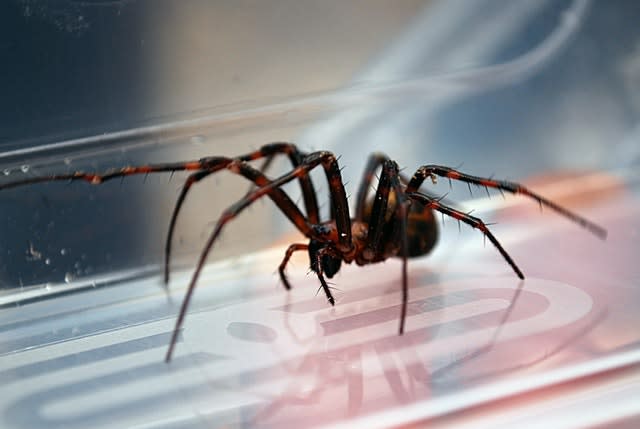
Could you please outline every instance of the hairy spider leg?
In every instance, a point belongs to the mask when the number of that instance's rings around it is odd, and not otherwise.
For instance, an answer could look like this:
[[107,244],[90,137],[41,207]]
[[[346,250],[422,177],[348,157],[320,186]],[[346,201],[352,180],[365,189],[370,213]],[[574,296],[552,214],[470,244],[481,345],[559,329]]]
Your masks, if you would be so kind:
[[494,188],[499,190],[522,195],[529,197],[538,202],[541,206],[545,206],[585,228],[601,239],[605,239],[607,234],[606,230],[598,225],[543,197],[531,191],[522,185],[517,183],[486,178],[469,175],[448,167],[436,165],[426,165],[419,168],[414,174],[406,189],[407,193],[417,192],[419,188],[426,178],[431,178],[432,182],[436,180],[436,176],[444,177],[487,188]]
[[[265,158],[265,160],[258,170],[265,173],[272,163],[276,155],[283,154],[287,155],[291,163],[294,168],[301,164],[303,159],[307,154],[299,150],[295,144],[284,142],[273,142],[262,146],[261,148],[248,154],[237,157],[235,157],[244,161],[250,161]],[[317,224],[320,222],[319,217],[319,210],[315,190],[309,175],[299,177],[299,181],[301,186],[307,217],[310,223]],[[247,194],[254,190],[251,186]]]
[[[0,184],[0,190],[8,189],[26,185],[59,181],[71,182],[76,181],[84,181],[94,185],[98,185],[113,179],[128,176],[145,174],[160,173],[209,169],[226,159],[222,157],[206,157],[198,160],[194,160],[175,163],[170,163],[152,164],[140,166],[127,166],[117,169],[109,170],[102,173],[90,173],[79,171],[70,173],[50,175],[29,178],[7,183]],[[165,249],[165,283],[168,283],[168,262],[170,250],[169,246],[170,240],[167,240],[167,245]],[[203,176],[203,171],[198,171],[189,177],[188,181],[196,181],[205,176],[212,173],[214,171],[206,171]],[[170,235],[172,232],[177,214],[174,209],[174,214],[171,221],[170,228]],[[181,194],[178,205],[180,205],[185,195]]]
[[[219,170],[223,164],[229,158],[219,157],[208,157],[200,159],[177,163],[152,164],[141,166],[127,166],[117,169],[110,170],[103,173],[88,173],[80,171],[64,174],[60,174],[29,178],[3,184],[0,184],[0,190],[8,189],[20,186],[41,183],[56,181],[84,181],[94,185],[98,185],[115,178],[121,178],[126,176],[167,172],[202,170],[191,175],[186,182],[195,182],[215,171]],[[170,239],[168,239],[165,248],[165,270],[164,274],[165,284],[168,282],[168,265],[170,250]],[[175,209],[169,227],[169,236],[171,236],[176,219],[177,213]],[[181,205],[186,193],[184,191],[180,196],[176,207]],[[189,183],[188,188],[193,183]]]
[[[338,234],[337,241],[337,248],[344,253],[350,253],[354,248],[352,241],[351,221],[349,213],[349,209],[346,192],[343,184],[339,165],[334,154],[328,151],[318,151],[310,154],[305,157],[300,165],[289,172],[272,181],[269,187],[278,187],[300,176],[309,175],[310,171],[319,166],[323,167],[330,191],[330,201],[333,207],[332,212]],[[323,236],[318,230],[314,235],[308,237],[327,242],[328,238]]]
[[[204,178],[219,171],[226,169],[243,176],[258,186],[264,186],[270,183],[270,180],[259,171],[255,169],[248,164],[238,159],[226,158],[220,158],[219,163],[210,165],[207,170],[198,171],[189,176],[185,182],[174,207],[169,227],[165,249],[165,269],[164,273],[165,284],[169,279],[169,272],[171,249],[172,241],[178,214],[183,204],[188,192],[193,185]],[[311,230],[311,224],[304,216],[292,200],[280,188],[276,188],[271,192],[267,194],[273,201],[298,229],[303,235],[308,236]]]
[[[389,192],[393,187],[396,197],[396,207],[395,211],[397,230],[394,234],[400,240],[402,248],[402,301],[399,333],[403,334],[408,304],[408,286],[407,263],[408,246],[407,237],[407,207],[408,201],[401,185],[402,182],[409,182],[399,172],[397,164],[382,153],[373,153],[369,157],[363,173],[363,178],[359,188],[357,197],[356,220],[368,223],[367,246],[364,252],[365,259],[374,260],[377,256],[385,254],[381,244],[381,240],[388,209]],[[365,220],[365,211],[367,195],[376,171],[379,167],[382,167],[377,189],[369,219]]]
[[365,221],[365,212],[367,196],[368,196],[370,188],[373,182],[375,172],[383,163],[389,159],[386,155],[377,152],[369,155],[358,190],[356,200],[356,212],[355,219],[359,221]]
[[428,207],[469,225],[474,228],[480,230],[498,250],[520,279],[524,279],[524,275],[515,262],[498,241],[481,219],[447,206],[443,204],[438,200],[418,192],[407,193],[408,198],[412,200],[417,201]]
[[[358,190],[356,202],[356,215],[355,219],[359,221],[366,221],[365,215],[367,204],[367,198],[374,179],[376,170],[386,161],[390,159],[388,156],[382,153],[377,152],[370,154],[364,170],[362,179]],[[444,198],[435,195],[425,190],[419,192],[444,202],[448,205],[454,205],[454,203]],[[398,173],[401,184],[408,185],[410,181],[410,178],[400,172]]]
[[[345,192],[336,158],[331,152],[319,151],[310,154],[304,158],[302,164],[291,171],[270,182],[263,174],[245,162],[237,160],[226,167],[234,172],[245,171],[252,175],[263,177],[266,182],[256,183],[260,187],[226,209],[219,218],[201,253],[188,287],[178,315],[168,350],[165,359],[166,363],[170,361],[176,342],[198,279],[208,256],[223,227],[249,205],[265,195],[273,196],[278,195],[287,196],[284,192],[279,187],[307,173],[319,165],[322,165],[332,190],[331,195],[335,205],[338,216],[335,220],[338,233],[339,251],[352,251],[353,247],[348,207]],[[282,210],[296,225],[300,223],[309,228],[308,232],[301,230],[307,237],[321,241],[326,241],[330,238],[324,235],[325,228],[312,228],[293,202],[287,197],[287,199],[295,209],[296,213]],[[329,302],[334,301],[329,288],[323,286]]]
[[381,244],[384,227],[386,220],[386,215],[388,210],[389,198],[391,187],[391,176],[395,175],[397,178],[397,166],[394,161],[387,160],[383,162],[381,175],[378,184],[370,216],[368,220],[367,244],[363,253],[364,258],[371,261],[384,252]]
[[188,176],[183,185],[177,200],[176,201],[170,220],[165,244],[164,265],[164,284],[167,285],[169,281],[170,267],[170,260],[172,247],[172,243],[175,226],[177,222],[177,218],[188,192],[192,185],[197,182],[227,166],[228,164],[221,163],[219,168],[208,170],[202,170],[194,173]]
[[[259,168],[261,172],[265,173],[272,163],[277,154],[284,153],[288,155],[293,166],[296,167],[302,163],[303,157],[308,155],[304,152],[300,151],[295,144],[284,142],[275,142],[263,146],[259,150],[254,153],[239,157],[240,159],[248,161],[257,159],[265,156],[265,160]],[[307,213],[308,221],[313,224],[319,224],[320,220],[319,211],[314,187],[309,174],[299,177],[303,196]],[[284,269],[292,254],[288,251],[279,269],[281,278],[287,289],[290,287],[284,271]],[[335,208],[331,200],[331,213],[335,218]],[[297,250],[309,249],[307,245],[299,245],[307,247],[301,247]],[[247,195],[253,190],[253,186],[251,186]],[[381,154],[379,155],[385,159],[388,159]],[[409,179],[405,179],[407,184]],[[295,243],[292,247],[297,246]]]
[[[389,194],[392,188],[395,193],[395,207],[394,214],[396,218],[393,236],[398,238],[401,244],[402,266],[402,302],[399,329],[399,333],[403,335],[408,303],[408,286],[407,263],[408,247],[407,230],[408,200],[402,187],[399,171],[396,162],[388,159],[382,161],[382,170],[373,204],[372,211],[368,223],[367,246],[363,253],[365,259],[374,260],[379,256],[384,256],[385,250],[382,245],[381,240],[386,221],[386,217],[389,201]],[[371,157],[377,162],[382,159]]]
[[[265,160],[258,170],[264,173],[269,168],[276,155],[283,152],[288,155],[294,168],[301,164],[303,157],[307,155],[298,149],[294,144],[283,142],[277,142],[263,146],[259,151],[261,156],[266,156]],[[320,219],[315,190],[309,173],[299,177],[309,223],[320,224]],[[285,272],[286,266],[294,251],[304,250],[308,250],[309,246],[305,244],[293,244],[287,250],[284,258],[279,267],[279,275],[286,289],[290,289],[291,287]],[[319,270],[318,275],[322,287],[327,295],[329,302],[333,305],[334,301],[327,283],[322,272],[321,256],[328,252],[324,250],[318,253],[316,264]],[[331,215],[335,218],[335,209],[333,201],[329,201],[331,205],[330,210]],[[250,157],[240,159],[252,160],[258,158],[249,156]],[[254,187],[250,187],[248,195]]]
[[84,181],[94,185],[98,185],[115,178],[120,178],[126,176],[166,172],[185,171],[201,170],[206,167],[207,163],[216,158],[214,157],[177,163],[173,163],[153,164],[141,166],[127,166],[117,169],[109,170],[103,173],[89,173],[78,171],[70,173],[49,175],[29,178],[6,183],[0,184],[0,190],[8,189],[26,185],[58,181],[65,181],[69,182],[78,181]]
[[316,255],[316,259],[315,263],[317,267],[316,274],[327,297],[329,302],[332,306],[336,303],[333,297],[329,286],[324,277],[323,267],[322,260],[324,256],[329,256],[339,258],[341,258],[341,256],[331,249],[326,247],[319,250]]
[[[193,184],[218,171],[226,166],[220,166],[212,168],[203,166],[204,171],[195,173],[187,179],[182,189],[174,208],[170,222],[165,247],[164,280],[166,285],[169,280],[169,271],[172,241],[177,218],[182,207],[187,194]],[[260,149],[234,158],[243,161],[251,161],[260,159],[266,157],[266,165],[276,154],[284,154],[288,155],[294,167],[298,166],[301,163],[303,154],[294,144],[281,142],[277,142],[264,145]],[[315,191],[310,178],[307,174],[298,178],[301,186],[305,203],[305,207],[310,224],[318,224],[319,212]],[[220,158],[228,161],[232,158]],[[266,166],[263,164],[262,169]]]
[[[399,203],[396,215],[400,222],[400,236],[402,243],[402,302],[399,329],[399,334],[403,335],[407,311],[408,303],[408,245],[407,226],[408,206],[407,202]],[[402,195],[402,199],[407,196],[399,190],[397,195]],[[399,183],[393,186],[399,188]]]
[[278,269],[281,280],[284,286],[288,290],[292,288],[286,276],[285,270],[288,263],[294,252],[304,250],[308,250],[309,246],[306,244],[300,243],[296,243],[289,246],[286,251],[285,255]]
[[[167,240],[165,246],[164,283],[168,282],[172,238],[178,214],[188,191],[194,183],[213,173],[225,168],[233,159],[222,157],[205,157],[200,159],[176,163],[151,164],[142,166],[128,166],[100,173],[88,173],[80,171],[69,173],[34,177],[7,183],[0,184],[0,190],[8,189],[21,186],[56,181],[84,181],[93,185],[97,185],[116,178],[134,175],[182,171],[197,171],[187,179],[172,213]],[[291,158],[294,165],[299,162],[301,155],[295,146],[291,144],[273,144],[264,146],[264,151],[266,155],[282,152],[292,154]],[[309,177],[300,177],[301,187],[310,191],[305,191],[305,200],[307,211],[317,216],[317,203]],[[281,197],[281,191],[274,193],[283,205],[282,210],[286,213],[284,206],[290,207],[291,213],[299,211],[293,202],[286,196],[286,201]],[[300,212],[294,216],[297,220],[293,222],[304,234],[308,226],[298,219],[305,219]],[[256,159],[260,158],[260,151],[256,151],[239,158]],[[255,180],[263,180],[256,176]]]
[[[226,168],[232,172],[243,176],[252,181],[259,187],[248,195],[226,209],[219,218],[200,255],[183,300],[165,358],[166,362],[170,362],[179,332],[183,322],[198,279],[213,245],[219,236],[224,226],[248,206],[265,195],[269,196],[280,209],[305,236],[314,237],[316,233],[312,226],[294,203],[279,186],[292,180],[297,176],[286,175],[285,180],[270,181],[260,172],[247,163],[237,159],[226,158],[224,163]],[[333,300],[330,291],[326,289],[327,297]],[[184,187],[191,186],[192,182],[187,181]],[[219,170],[218,166],[210,166],[214,170]]]

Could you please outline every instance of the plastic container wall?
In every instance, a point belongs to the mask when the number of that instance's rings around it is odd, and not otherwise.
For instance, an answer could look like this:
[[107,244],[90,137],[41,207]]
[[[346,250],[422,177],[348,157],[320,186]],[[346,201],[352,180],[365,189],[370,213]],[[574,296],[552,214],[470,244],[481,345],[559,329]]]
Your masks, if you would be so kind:
[[[61,2],[16,1],[2,6],[4,72],[0,137],[0,168],[7,182],[59,172],[98,171],[130,165],[188,160],[211,155],[240,155],[270,141],[291,140],[341,99],[335,92],[406,28],[425,4],[417,0],[391,6],[383,2],[279,2],[267,5],[259,2],[191,2],[185,6],[171,1]],[[9,288],[63,282],[126,269],[157,269],[161,263],[168,221],[185,174],[136,177],[91,188],[85,183],[36,185],[3,192],[2,210],[7,221],[2,236],[2,288]],[[176,260],[191,263],[222,209],[248,189],[248,183],[223,173],[190,194],[176,234]],[[273,241],[272,215],[264,203],[230,227],[212,258],[259,250]]]

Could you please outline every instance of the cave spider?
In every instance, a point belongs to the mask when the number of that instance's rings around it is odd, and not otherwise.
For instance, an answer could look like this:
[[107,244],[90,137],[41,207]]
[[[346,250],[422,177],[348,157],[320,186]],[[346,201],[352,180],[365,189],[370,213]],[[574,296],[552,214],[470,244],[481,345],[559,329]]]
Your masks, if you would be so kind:
[[[165,172],[190,171],[176,202],[169,225],[165,249],[164,282],[168,284],[172,241],[177,218],[189,191],[194,184],[215,173],[224,170],[243,176],[255,185],[246,195],[222,213],[201,252],[178,315],[165,360],[170,361],[198,279],[213,246],[225,225],[255,201],[266,195],[309,241],[305,243],[294,243],[288,247],[278,269],[281,280],[286,290],[291,288],[284,269],[295,251],[307,251],[311,269],[316,275],[329,303],[334,306],[335,300],[325,278],[332,278],[340,269],[342,262],[363,265],[381,262],[391,257],[400,257],[402,261],[402,301],[399,326],[399,334],[404,331],[408,300],[407,258],[427,255],[439,239],[434,210],[480,230],[494,246],[520,279],[525,279],[522,271],[481,219],[453,208],[439,199],[419,190],[426,179],[435,183],[438,177],[529,197],[585,228],[600,238],[606,238],[606,231],[601,227],[516,183],[469,175],[445,166],[425,165],[417,169],[411,178],[401,174],[395,161],[380,153],[374,153],[369,156],[357,194],[355,216],[351,218],[344,186],[336,157],[329,151],[303,152],[293,144],[277,142],[264,145],[260,149],[238,157],[206,157],[192,161],[121,167],[101,173],[75,172],[34,177],[0,185],[0,190],[31,184],[55,181],[85,181],[95,185],[124,176]],[[319,166],[324,170],[329,186],[330,220],[321,221],[316,193],[309,172]],[[287,155],[293,168],[287,173],[272,180],[263,174],[276,155]],[[306,216],[280,187],[296,179],[300,182]],[[377,170],[381,170],[374,199],[367,198]],[[264,158],[262,166],[257,170],[249,162]]]

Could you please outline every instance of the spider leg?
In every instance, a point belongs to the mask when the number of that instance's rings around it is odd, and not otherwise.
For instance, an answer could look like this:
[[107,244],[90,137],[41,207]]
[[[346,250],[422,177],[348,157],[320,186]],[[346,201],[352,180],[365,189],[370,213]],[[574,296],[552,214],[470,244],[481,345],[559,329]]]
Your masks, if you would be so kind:
[[[225,167],[222,165],[209,165],[206,170],[200,171],[189,176],[182,189],[174,208],[170,222],[165,247],[164,281],[166,285],[169,280],[169,272],[171,248],[173,234],[178,215],[188,192],[193,184]],[[263,158],[266,158],[261,168],[261,171],[268,167],[275,155],[283,153],[288,155],[294,167],[300,164],[303,155],[294,144],[288,143],[271,143],[262,146],[260,149],[235,158],[244,161],[251,161]],[[318,223],[318,207],[315,192],[309,176],[299,178],[304,197],[306,209],[310,223]],[[229,163],[232,158],[220,158],[221,163]]]
[[305,244],[297,243],[289,246],[281,263],[278,269],[281,280],[284,286],[288,290],[292,288],[286,276],[285,269],[291,257],[294,252],[304,250],[308,250],[309,245]]
[[[240,171],[246,171],[255,176],[259,176],[264,179],[255,182],[260,187],[225,210],[222,214],[203,248],[188,287],[178,315],[168,350],[164,360],[170,362],[176,342],[198,279],[208,256],[215,242],[226,224],[233,219],[248,206],[264,195],[268,195],[273,199],[286,195],[279,187],[305,174],[319,165],[323,166],[332,191],[332,199],[335,205],[337,214],[336,223],[338,230],[338,243],[342,251],[353,251],[353,246],[346,194],[341,180],[340,171],[335,157],[332,153],[325,151],[311,153],[305,157],[302,164],[286,174],[270,182],[263,175],[248,164],[237,159],[233,160],[226,168],[235,173],[243,174]],[[306,236],[323,240],[327,239],[322,233],[323,228],[312,228],[291,200],[287,198],[296,211],[281,209],[288,218],[301,229]],[[321,275],[319,277],[328,299],[333,303],[333,298],[328,286]]]
[[[356,214],[355,219],[361,221],[365,221],[365,215],[368,193],[374,178],[375,171],[382,166],[385,161],[389,160],[388,156],[382,153],[377,152],[370,154],[364,170],[362,181],[359,187],[356,201]],[[400,172],[398,174],[401,184],[407,186],[411,179]],[[431,197],[436,198],[437,196],[427,191],[420,191],[423,193]],[[454,204],[445,199],[446,204],[450,205]]]
[[597,225],[561,206],[531,191],[522,185],[517,183],[506,181],[497,180],[469,175],[448,167],[436,165],[426,165],[421,167],[415,172],[406,189],[407,194],[416,192],[427,177],[436,182],[436,176],[445,177],[453,180],[457,180],[471,184],[522,195],[529,197],[538,202],[541,206],[545,206],[585,228],[595,235],[602,239],[606,238],[607,233],[605,229]]
[[390,168],[390,173],[391,185],[395,191],[397,205],[395,212],[396,220],[395,225],[399,227],[393,235],[400,234],[402,261],[402,302],[399,329],[399,334],[403,335],[408,305],[408,264],[407,260],[409,252],[407,222],[409,207],[411,203],[401,185],[402,176],[397,171],[397,166],[394,162]]
[[203,170],[194,173],[189,176],[183,185],[183,186],[174,206],[169,225],[165,244],[164,273],[164,285],[168,284],[169,280],[169,275],[170,261],[172,246],[172,241],[178,215],[181,209],[187,194],[193,184],[214,173],[216,171],[208,170]]
[[383,253],[381,243],[388,210],[389,196],[392,186],[390,177],[394,176],[397,183],[397,166],[394,161],[384,160],[382,166],[382,170],[375,196],[373,201],[373,205],[368,222],[367,244],[363,254],[366,260],[372,261],[379,255]]
[[[276,155],[281,154],[286,154],[290,160],[294,168],[301,164],[303,159],[306,154],[298,149],[295,144],[283,142],[276,142],[264,145],[259,149],[248,154],[236,157],[243,161],[251,161],[263,158],[266,158],[258,170],[264,173],[270,167]],[[298,177],[302,191],[307,217],[310,223],[319,224],[319,210],[315,190],[309,175]],[[247,195],[254,189],[252,185],[247,194]]]
[[[258,186],[265,186],[271,182],[259,171],[255,169],[245,162],[238,159],[224,158],[218,158],[217,163],[210,163],[207,169],[196,172],[189,176],[185,182],[174,207],[169,226],[165,247],[164,280],[165,284],[168,283],[171,249],[173,236],[178,215],[183,205],[185,199],[188,192],[194,184],[208,176],[224,169],[228,169],[232,172],[243,176]],[[311,233],[311,229],[310,222],[308,222],[293,201],[280,188],[274,188],[267,194],[273,201],[298,229],[302,234],[307,235]]]
[[370,154],[364,170],[362,180],[358,189],[356,201],[356,212],[355,219],[359,221],[364,221],[365,215],[366,201],[369,190],[373,181],[375,172],[383,163],[389,159],[386,155],[378,152]]
[[[273,180],[269,183],[247,195],[238,204],[249,201],[253,198],[258,198],[295,179],[309,174],[309,172],[318,166],[322,166],[329,186],[331,202],[335,211],[334,219],[338,233],[336,246],[341,252],[346,253],[353,251],[354,247],[352,241],[351,222],[346,194],[337,160],[333,153],[326,151],[318,151],[305,156],[300,164],[289,172]],[[309,238],[313,238],[326,242],[328,238],[325,234],[321,224],[317,224],[310,235],[305,233]]]
[[444,214],[467,224],[476,229],[480,230],[496,248],[511,267],[520,279],[524,279],[524,275],[511,257],[506,251],[481,219],[447,206],[443,204],[439,201],[421,193],[415,192],[407,194],[408,198],[421,203],[426,207],[436,210]]
[[93,185],[97,185],[113,179],[127,176],[143,174],[145,175],[153,173],[184,171],[195,171],[204,169],[212,163],[215,163],[219,157],[210,157],[197,160],[188,161],[177,163],[154,164],[139,166],[127,166],[117,169],[109,170],[103,173],[88,173],[80,171],[64,174],[58,174],[27,178],[11,182],[0,184],[0,190],[8,189],[31,184],[60,181],[85,181]]
[[[352,240],[351,221],[349,213],[349,208],[346,193],[337,160],[333,153],[326,151],[318,151],[308,155],[303,159],[301,164],[290,172],[274,180],[269,187],[276,187],[288,182],[297,177],[308,175],[311,170],[321,165],[325,173],[330,191],[330,199],[332,207],[332,215],[335,222],[338,234],[336,246],[341,252],[348,253],[354,250]],[[326,239],[317,228],[314,235],[308,237],[322,240]]]
[[403,334],[408,304],[408,286],[407,263],[408,248],[407,231],[407,218],[409,201],[402,188],[400,174],[396,162],[373,155],[370,159],[369,171],[374,171],[378,164],[382,160],[382,170],[373,204],[371,215],[368,221],[369,228],[367,236],[367,246],[363,252],[365,259],[373,260],[381,256],[385,257],[385,250],[381,244],[384,228],[387,223],[386,217],[388,210],[389,194],[392,189],[395,194],[395,203],[394,214],[396,218],[393,236],[399,239],[401,248],[399,249],[402,256],[402,301],[399,330],[399,334]]
[[352,241],[351,221],[346,193],[337,160],[333,153],[326,151],[312,152],[304,158],[302,164],[293,170],[287,175],[282,176],[279,180],[286,181],[291,180],[290,177],[307,174],[314,168],[321,165],[325,173],[330,191],[330,198],[332,218],[335,222],[338,233],[338,240],[337,247],[341,252],[350,253],[354,248]]
[[135,175],[168,172],[172,174],[177,171],[196,171],[187,181],[174,209],[169,229],[169,236],[165,248],[165,285],[168,281],[168,273],[171,237],[179,210],[188,190],[193,182],[198,181],[210,174],[223,168],[229,162],[229,158],[219,157],[206,157],[198,160],[194,160],[177,163],[152,164],[140,166],[126,166],[118,169],[114,169],[101,173],[89,173],[78,171],[72,173],[49,175],[29,178],[6,183],[0,185],[0,190],[8,189],[33,184],[60,181],[70,182],[77,181],[84,181],[94,185],[101,184],[112,179]]
[[323,248],[318,251],[316,257],[316,264],[318,268],[316,272],[318,278],[324,291],[329,303],[333,306],[335,304],[335,300],[331,292],[330,288],[325,279],[322,267],[322,257],[326,255],[332,256],[336,256],[327,248]]

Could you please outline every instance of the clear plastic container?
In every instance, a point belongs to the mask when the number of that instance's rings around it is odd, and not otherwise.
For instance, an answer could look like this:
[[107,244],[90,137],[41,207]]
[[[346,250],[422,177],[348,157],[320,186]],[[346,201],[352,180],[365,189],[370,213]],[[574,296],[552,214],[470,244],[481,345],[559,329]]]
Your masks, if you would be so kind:
[[[480,234],[445,220],[439,245],[430,257],[410,261],[410,312],[405,336],[397,336],[400,295],[400,261],[362,268],[348,265],[334,280],[338,302],[332,309],[320,294],[304,254],[288,268],[294,290],[283,292],[276,271],[289,242],[304,242],[269,201],[258,201],[225,229],[200,280],[171,364],[162,361],[195,262],[220,213],[250,189],[246,181],[223,172],[194,188],[178,221],[169,289],[162,288],[161,275],[167,224],[186,173],[134,176],[95,186],[85,183],[47,183],[0,191],[0,205],[6,220],[0,246],[0,419],[3,427],[282,427],[438,425],[509,426],[543,422],[575,426],[638,422],[638,409],[632,401],[640,389],[638,338],[638,193],[640,62],[639,12],[633,2],[484,1],[300,3],[124,2],[17,2],[3,6],[3,28],[16,28],[0,51],[6,53],[0,163],[2,183],[51,174],[244,154],[269,141],[295,141],[305,151],[327,149],[339,154],[348,193],[356,194],[366,155],[375,150],[386,152],[410,174],[422,164],[448,164],[473,174],[515,179],[606,227],[609,235],[605,242],[524,198],[492,196],[444,181],[430,191],[485,219],[528,277],[521,284],[490,244],[483,248]],[[328,200],[326,181],[317,175],[319,201]],[[274,175],[290,168],[284,160],[268,171]],[[295,183],[285,188],[295,201],[300,194]]]

